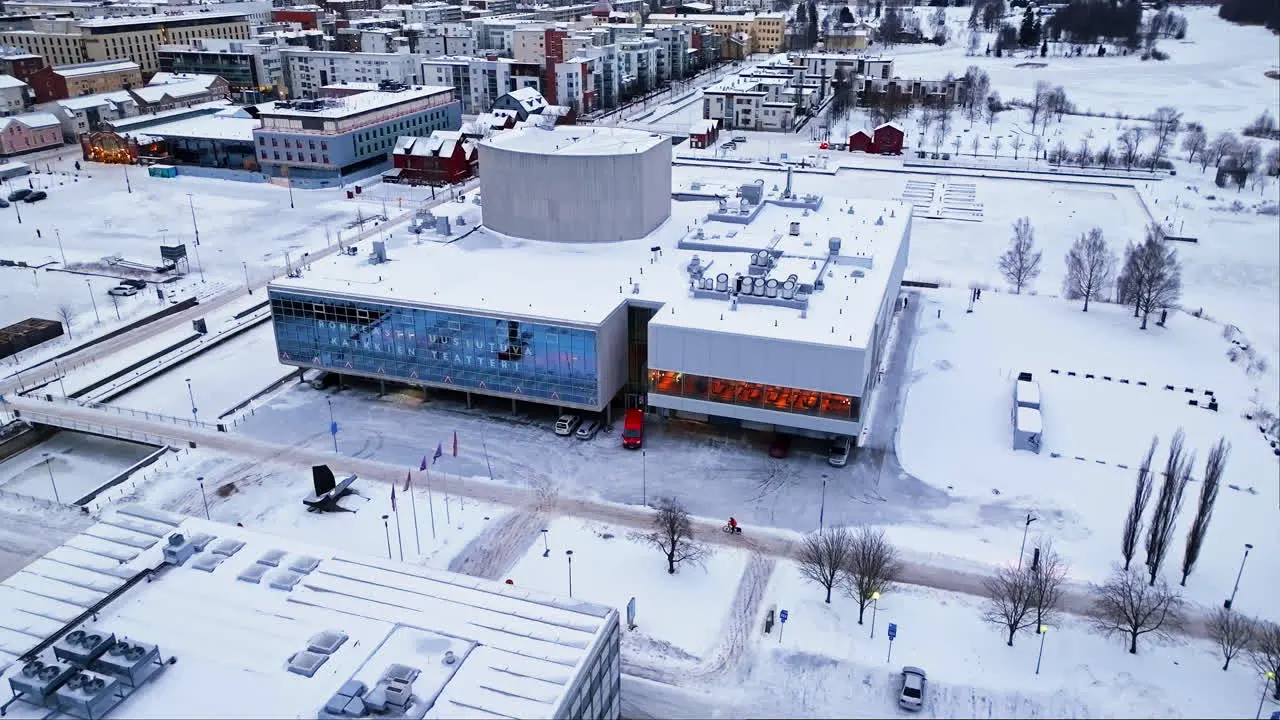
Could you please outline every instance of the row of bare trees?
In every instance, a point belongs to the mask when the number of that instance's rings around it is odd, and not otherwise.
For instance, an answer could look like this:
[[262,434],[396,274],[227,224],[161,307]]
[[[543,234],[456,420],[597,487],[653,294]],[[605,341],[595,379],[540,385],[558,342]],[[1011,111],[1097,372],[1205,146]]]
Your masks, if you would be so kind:
[[854,529],[838,526],[821,530],[806,537],[801,545],[799,555],[799,568],[804,578],[824,588],[826,602],[830,604],[833,590],[841,589],[859,604],[859,624],[863,623],[865,610],[875,599],[889,591],[902,572],[902,565],[896,549],[888,540],[882,530],[864,527]]
[[[1269,673],[1280,680],[1280,624],[1243,615],[1226,608],[1218,608],[1210,620],[1209,627],[1211,635],[1217,643],[1224,659],[1223,671],[1227,670],[1232,660],[1242,652],[1250,658],[1258,672],[1265,675]],[[1276,682],[1273,694],[1275,700],[1280,701],[1280,682]]]
[[1001,568],[984,583],[988,597],[983,613],[983,620],[1001,628],[1007,635],[1007,645],[1013,646],[1017,632],[1033,627],[1038,635],[1044,626],[1055,622],[1061,610],[1064,587],[1068,574],[1068,565],[1054,549],[1051,541],[1042,541],[1031,562],[1022,562],[1016,567]]

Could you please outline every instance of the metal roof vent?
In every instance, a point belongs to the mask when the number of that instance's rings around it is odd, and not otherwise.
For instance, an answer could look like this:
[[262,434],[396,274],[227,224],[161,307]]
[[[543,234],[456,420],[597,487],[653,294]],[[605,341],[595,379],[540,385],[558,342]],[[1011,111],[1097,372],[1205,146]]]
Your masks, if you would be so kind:
[[456,663],[456,658],[454,652],[451,650],[449,650],[444,653],[443,662],[444,665],[452,665]]
[[329,656],[305,650],[296,653],[288,658],[288,671],[307,677],[313,677],[318,670],[327,660]]
[[293,557],[288,564],[288,569],[296,573],[303,574],[308,574],[316,569],[320,562],[317,558],[305,555],[299,555]]
[[330,629],[318,633],[312,636],[308,641],[307,651],[329,655],[337,651],[348,639],[349,637],[346,633],[340,630]]
[[203,552],[194,556],[190,564],[191,568],[200,570],[211,573],[226,559],[225,556],[215,554],[211,552]]
[[259,584],[263,577],[271,568],[267,565],[258,562],[250,565],[241,572],[237,577],[238,580],[254,584]]
[[264,566],[277,567],[286,554],[284,550],[272,549],[263,554],[256,562]]
[[301,579],[303,575],[287,570],[277,570],[272,572],[267,581],[269,586],[274,589],[286,591],[290,591]]
[[842,240],[838,237],[831,237],[828,242],[829,250],[831,255],[838,255],[841,248]]
[[231,557],[244,547],[245,542],[232,538],[222,538],[213,544],[210,548],[209,552],[226,557]]

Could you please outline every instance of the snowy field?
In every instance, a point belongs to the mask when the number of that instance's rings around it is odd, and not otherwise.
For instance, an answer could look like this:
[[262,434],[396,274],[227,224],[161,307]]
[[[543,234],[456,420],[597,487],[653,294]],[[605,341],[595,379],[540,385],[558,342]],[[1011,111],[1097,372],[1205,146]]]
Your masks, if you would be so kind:
[[153,447],[107,438],[68,432],[60,432],[49,439],[0,462],[0,490],[52,501],[56,494],[62,503],[71,504],[155,451]]
[[[1201,477],[1207,450],[1223,436],[1233,445],[1203,556],[1185,590],[1192,599],[1211,607],[1229,594],[1245,542],[1256,548],[1240,586],[1240,607],[1279,619],[1272,597],[1280,574],[1280,536],[1272,532],[1280,500],[1280,460],[1245,414],[1255,380],[1225,358],[1227,345],[1217,324],[1180,314],[1171,314],[1168,327],[1140,331],[1130,309],[1095,303],[1085,315],[1077,302],[985,292],[971,315],[966,313],[968,291],[954,290],[925,294],[910,375],[910,383],[897,449],[905,470],[950,497],[970,499],[945,515],[951,528],[894,528],[890,534],[912,547],[945,543],[948,553],[994,564],[1016,561],[1021,522],[992,528],[987,515],[997,507],[1038,516],[1032,535],[1050,536],[1073,564],[1077,578],[1100,581],[1119,558],[1119,536],[1138,466],[1154,434],[1161,438],[1153,465],[1162,464],[1171,436],[1182,427],[1187,449],[1198,457],[1194,477]],[[1025,370],[1041,382],[1044,448],[1040,454],[1012,450],[1011,413],[1014,379]],[[1193,513],[1198,484],[1189,486],[1179,529],[1177,550],[1165,573],[1175,582],[1182,537]],[[1209,388],[1221,405],[1217,413],[1187,404],[1193,398],[1203,404]]]
[[[278,363],[271,323],[267,322],[223,343],[113,399],[109,404],[133,409],[159,413],[175,417],[186,417],[191,414],[192,396],[201,420],[212,421],[221,417],[248,398],[297,370]],[[191,381],[191,394],[188,393],[186,379]],[[229,376],[227,368],[235,368],[234,375]]]

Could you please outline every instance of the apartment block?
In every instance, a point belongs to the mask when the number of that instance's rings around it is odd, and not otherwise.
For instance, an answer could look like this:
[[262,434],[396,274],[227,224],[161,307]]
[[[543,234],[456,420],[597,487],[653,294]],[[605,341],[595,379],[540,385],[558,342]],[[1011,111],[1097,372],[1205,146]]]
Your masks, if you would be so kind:
[[226,80],[233,91],[256,91],[274,94],[284,87],[280,53],[280,47],[272,40],[257,40],[251,41],[198,38],[189,45],[161,45],[158,54],[161,72],[205,74],[218,75]]
[[345,82],[377,82],[388,80],[414,85],[418,79],[417,59],[407,53],[377,53],[322,51],[290,47],[280,49],[284,80],[289,94],[294,97],[303,97],[315,93],[322,86]]

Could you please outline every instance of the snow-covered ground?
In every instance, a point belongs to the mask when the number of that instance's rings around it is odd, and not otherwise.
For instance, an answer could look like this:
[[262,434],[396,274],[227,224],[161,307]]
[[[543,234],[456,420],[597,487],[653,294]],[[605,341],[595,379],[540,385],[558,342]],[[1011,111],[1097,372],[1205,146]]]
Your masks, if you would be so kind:
[[48,439],[0,462],[0,490],[52,501],[56,496],[64,504],[71,504],[155,451],[152,447],[113,439],[68,432],[60,432]]
[[[1076,577],[1099,582],[1119,558],[1119,539],[1137,468],[1153,436],[1161,438],[1154,465],[1161,464],[1175,430],[1185,429],[1187,450],[1197,455],[1195,478],[1201,477],[1208,449],[1222,436],[1232,445],[1220,495],[1201,559],[1185,590],[1190,598],[1211,607],[1229,595],[1246,542],[1256,546],[1240,584],[1238,606],[1280,620],[1273,597],[1280,574],[1280,537],[1272,531],[1280,501],[1280,460],[1253,423],[1245,419],[1253,384],[1258,381],[1224,356],[1229,345],[1217,324],[1175,312],[1166,326],[1141,331],[1129,308],[1094,303],[1084,314],[1078,302],[986,292],[967,314],[967,289],[924,294],[904,415],[897,446],[905,470],[952,498],[969,498],[938,515],[945,527],[906,527],[890,530],[894,537],[912,547],[945,546],[948,553],[996,565],[1016,560],[1023,523],[990,524],[997,507],[1038,516],[1031,534],[1049,536],[1073,564]],[[1031,372],[1041,385],[1044,428],[1042,454],[1012,451],[1013,383],[1019,372]],[[1178,530],[1180,537],[1193,517],[1198,483],[1190,485]],[[1220,404],[1218,413],[1187,404],[1192,398],[1204,404],[1210,389]],[[1181,557],[1181,539],[1165,573],[1174,582]]]

